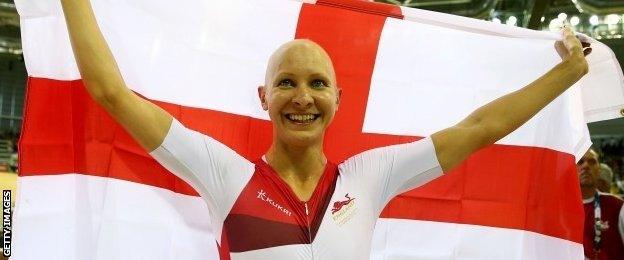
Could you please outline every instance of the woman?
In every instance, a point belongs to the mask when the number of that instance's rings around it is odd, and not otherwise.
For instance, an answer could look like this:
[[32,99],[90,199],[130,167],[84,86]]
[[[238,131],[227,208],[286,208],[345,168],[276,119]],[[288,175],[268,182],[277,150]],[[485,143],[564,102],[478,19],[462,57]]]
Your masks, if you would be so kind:
[[266,72],[265,85],[257,89],[263,109],[268,111],[273,127],[273,142],[265,156],[253,162],[248,161],[214,139],[186,128],[162,109],[136,95],[126,87],[108,47],[99,30],[88,0],[62,0],[73,48],[84,83],[91,96],[109,112],[154,158],[197,190],[208,205],[212,223],[222,257],[246,259],[365,259],[369,257],[371,240],[376,219],[387,202],[397,194],[424,184],[456,166],[473,152],[502,138],[520,126],[587,73],[588,67],[582,45],[569,27],[562,30],[564,39],[555,46],[562,59],[561,63],[527,86],[481,107],[459,123],[418,142],[375,149],[355,156],[337,165],[327,160],[323,151],[323,136],[339,105],[341,92],[337,86],[332,62],[321,46],[309,40],[294,40],[283,45],[271,56]]

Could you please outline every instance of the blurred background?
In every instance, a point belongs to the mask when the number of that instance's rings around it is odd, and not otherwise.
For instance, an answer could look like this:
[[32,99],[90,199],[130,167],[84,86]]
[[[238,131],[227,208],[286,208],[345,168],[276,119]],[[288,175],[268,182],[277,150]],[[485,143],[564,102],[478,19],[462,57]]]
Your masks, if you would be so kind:
[[[376,0],[381,2],[475,18],[508,25],[540,30],[558,31],[564,21],[568,21],[577,31],[588,35],[608,45],[615,53],[621,65],[624,60],[624,0]],[[27,75],[22,55],[19,18],[13,0],[0,0],[0,188],[15,190],[17,174],[17,144],[21,126]],[[623,179],[624,171],[624,118],[589,124],[594,145],[602,156],[602,161],[608,165],[613,171],[611,188],[617,193],[624,189]],[[617,187],[618,183],[623,186]]]
[[13,0],[0,0],[0,189],[5,190],[9,189],[13,191],[12,201],[14,206],[16,194],[17,164],[17,143],[21,127],[25,91],[27,75],[23,59],[21,46],[19,18]]

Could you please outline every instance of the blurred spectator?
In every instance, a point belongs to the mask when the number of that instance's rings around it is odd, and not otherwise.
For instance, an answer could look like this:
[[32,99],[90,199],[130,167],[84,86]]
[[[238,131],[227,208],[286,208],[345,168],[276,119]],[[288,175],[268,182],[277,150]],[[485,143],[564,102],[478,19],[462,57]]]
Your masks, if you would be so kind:
[[623,193],[624,195],[624,178],[619,174],[615,174],[614,183],[614,184],[612,187],[612,194],[616,194],[620,195],[621,198]]
[[585,214],[584,233],[583,243],[585,256],[590,259],[608,259],[619,260],[624,259],[624,200],[609,194],[597,191],[599,183],[604,182],[601,177],[600,164],[598,155],[594,150],[590,149],[580,160],[577,164],[577,170],[579,175]]
[[11,172],[17,172],[19,163],[18,162],[18,154],[16,151],[12,153],[8,163],[10,168]]
[[609,166],[603,163],[600,163],[599,166],[600,169],[599,180],[597,187],[600,192],[609,193],[611,193],[611,188],[613,181],[613,172]]

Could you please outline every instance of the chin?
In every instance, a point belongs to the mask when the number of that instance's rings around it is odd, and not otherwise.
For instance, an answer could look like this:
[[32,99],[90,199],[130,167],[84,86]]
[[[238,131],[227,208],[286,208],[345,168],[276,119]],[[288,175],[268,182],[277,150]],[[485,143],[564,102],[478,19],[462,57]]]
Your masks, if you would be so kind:
[[580,184],[581,188],[595,188],[595,184],[593,182],[589,182],[590,181],[586,182],[581,182]]
[[322,141],[322,134],[310,132],[308,131],[288,131],[291,133],[285,133],[284,138],[282,138],[288,145],[301,146],[310,146]]

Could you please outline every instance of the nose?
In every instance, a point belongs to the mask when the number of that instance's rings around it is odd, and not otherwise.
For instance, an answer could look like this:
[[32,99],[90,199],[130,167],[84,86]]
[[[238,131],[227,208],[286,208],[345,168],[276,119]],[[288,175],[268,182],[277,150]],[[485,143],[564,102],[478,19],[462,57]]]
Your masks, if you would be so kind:
[[292,99],[293,104],[294,104],[299,108],[306,109],[313,105],[314,103],[314,99],[311,94],[309,89],[306,87],[301,86],[297,88],[295,95]]

